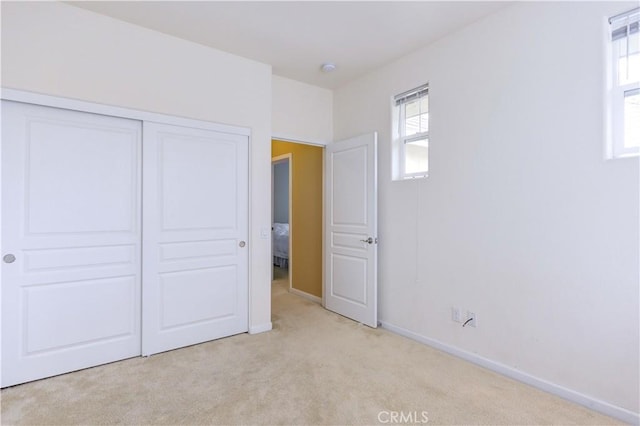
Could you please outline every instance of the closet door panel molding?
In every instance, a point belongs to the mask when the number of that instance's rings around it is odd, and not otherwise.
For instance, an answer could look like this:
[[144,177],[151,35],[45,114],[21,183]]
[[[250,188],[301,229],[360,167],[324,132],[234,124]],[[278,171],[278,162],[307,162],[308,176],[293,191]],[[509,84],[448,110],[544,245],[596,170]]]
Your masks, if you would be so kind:
[[143,235],[143,356],[180,347],[248,331],[248,248],[246,244],[248,233],[248,137],[239,135],[232,135],[213,131],[145,122],[144,127],[144,194],[143,207],[145,228]]
[[2,387],[139,355],[141,350],[140,298],[141,192],[141,123],[137,121],[7,101],[2,102],[2,256],[15,256],[15,262],[2,262]]

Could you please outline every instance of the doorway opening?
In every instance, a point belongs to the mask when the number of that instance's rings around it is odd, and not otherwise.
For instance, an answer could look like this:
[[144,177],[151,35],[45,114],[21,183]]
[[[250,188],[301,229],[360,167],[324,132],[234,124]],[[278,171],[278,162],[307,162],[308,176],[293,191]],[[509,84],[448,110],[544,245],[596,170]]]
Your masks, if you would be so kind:
[[[324,147],[300,143],[272,140],[272,225],[273,279],[286,282],[288,291],[318,303],[322,303],[323,273],[323,185]],[[286,240],[288,230],[288,243]]]
[[273,258],[272,267],[272,281],[285,282],[287,289],[291,288],[290,260],[291,248],[290,232],[292,212],[291,211],[291,190],[292,186],[291,165],[291,160],[292,154],[290,153],[272,158],[272,254]]

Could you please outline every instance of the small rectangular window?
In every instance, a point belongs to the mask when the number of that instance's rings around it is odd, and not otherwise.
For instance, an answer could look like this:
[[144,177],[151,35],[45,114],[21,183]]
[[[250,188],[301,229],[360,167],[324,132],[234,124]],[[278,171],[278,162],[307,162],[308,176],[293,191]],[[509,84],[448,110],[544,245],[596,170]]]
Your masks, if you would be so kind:
[[429,116],[428,85],[426,84],[395,96],[393,100],[394,106],[394,145],[395,149],[394,162],[394,178],[399,179],[427,177],[429,167]]
[[609,98],[610,110],[610,140],[608,152],[608,157],[613,158],[636,156],[640,154],[640,35],[639,31],[640,7],[615,16],[609,19],[610,27],[610,73],[611,77]]

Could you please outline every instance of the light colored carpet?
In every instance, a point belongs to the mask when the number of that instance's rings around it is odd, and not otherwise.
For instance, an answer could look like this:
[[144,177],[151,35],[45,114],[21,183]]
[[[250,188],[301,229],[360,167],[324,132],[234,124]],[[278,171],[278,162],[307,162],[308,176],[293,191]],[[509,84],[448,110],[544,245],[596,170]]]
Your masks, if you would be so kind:
[[405,420],[422,421],[428,419],[429,424],[615,424],[614,420],[382,329],[374,330],[324,310],[318,305],[288,293],[281,279],[273,287],[273,331],[253,336],[244,334],[145,358],[136,358],[5,389],[2,393],[2,424],[360,424],[375,424],[392,420],[390,411],[401,412]]

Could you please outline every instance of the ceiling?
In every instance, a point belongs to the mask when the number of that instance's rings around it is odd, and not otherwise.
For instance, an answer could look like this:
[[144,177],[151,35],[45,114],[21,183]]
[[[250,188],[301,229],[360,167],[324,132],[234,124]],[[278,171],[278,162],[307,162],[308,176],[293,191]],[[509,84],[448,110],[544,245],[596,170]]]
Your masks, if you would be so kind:
[[[510,4],[510,2],[458,1],[349,1],[103,1],[75,1],[70,4],[125,21],[241,56],[272,65],[274,74],[322,87],[332,89],[411,52]],[[337,68],[332,73],[323,73],[320,68],[324,62],[334,62]]]

